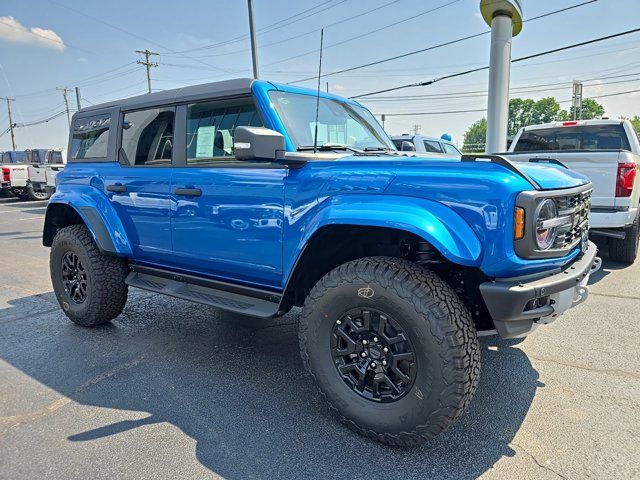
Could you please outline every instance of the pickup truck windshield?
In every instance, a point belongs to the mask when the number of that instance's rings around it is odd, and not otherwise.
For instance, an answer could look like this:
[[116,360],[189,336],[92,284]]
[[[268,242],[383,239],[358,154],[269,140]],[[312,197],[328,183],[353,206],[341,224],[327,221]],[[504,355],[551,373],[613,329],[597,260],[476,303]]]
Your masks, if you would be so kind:
[[514,148],[514,152],[540,151],[587,150],[631,150],[624,127],[620,125],[596,125],[561,127],[523,131]]
[[[369,111],[359,106],[321,97],[319,102],[318,121],[318,146],[335,144],[352,147],[359,150],[396,150],[390,139]],[[293,144],[297,148],[313,145],[316,117],[316,97],[311,95],[272,91],[269,94]]]

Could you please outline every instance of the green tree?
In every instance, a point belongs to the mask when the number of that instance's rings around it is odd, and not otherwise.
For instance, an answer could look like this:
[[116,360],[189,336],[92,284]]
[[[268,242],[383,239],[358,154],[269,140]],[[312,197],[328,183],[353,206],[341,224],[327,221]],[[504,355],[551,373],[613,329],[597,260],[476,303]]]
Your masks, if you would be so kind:
[[[584,120],[588,120],[603,116],[605,112],[605,110],[603,106],[594,100],[588,98],[583,100],[581,109],[575,117]],[[571,120],[574,118],[573,111],[573,106],[568,111],[564,111],[563,115],[561,120]]]
[[562,109],[554,97],[547,97],[536,101],[529,99],[512,98],[509,103],[508,135],[515,135],[520,128],[524,126],[536,124],[547,123],[563,119],[566,114]]
[[631,122],[633,126],[636,131],[640,136],[640,116],[636,115],[633,118],[629,119]]
[[486,118],[483,118],[473,123],[464,134],[463,146],[462,148],[464,152],[483,152],[485,146],[486,140],[487,122]]

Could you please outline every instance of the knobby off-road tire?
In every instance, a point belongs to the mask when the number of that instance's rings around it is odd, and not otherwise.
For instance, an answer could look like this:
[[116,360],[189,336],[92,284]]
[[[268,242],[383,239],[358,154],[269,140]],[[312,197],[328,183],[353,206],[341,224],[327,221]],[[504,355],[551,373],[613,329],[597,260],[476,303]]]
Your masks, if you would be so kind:
[[626,235],[624,239],[610,239],[609,250],[609,255],[611,260],[632,264],[636,259],[638,251],[640,236],[640,213],[631,226],[625,229]]
[[[127,264],[124,260],[102,254],[85,226],[79,224],[60,229],[54,238],[50,254],[50,272],[55,294],[58,301],[68,318],[78,325],[89,327],[105,324],[119,315],[126,304],[128,288],[124,281],[128,272]],[[69,265],[80,264],[78,277],[84,278],[85,285],[83,298],[71,297],[77,289],[69,287]],[[67,270],[64,264],[66,258]],[[65,287],[65,277],[68,283]]]
[[[305,303],[300,325],[299,338],[302,360],[321,395],[343,423],[356,432],[389,445],[406,446],[419,444],[440,434],[462,414],[469,404],[478,385],[480,366],[480,351],[476,331],[468,310],[449,286],[433,272],[406,260],[388,257],[371,257],[353,261],[337,267],[322,278],[312,290]],[[364,397],[345,382],[336,365],[331,343],[336,331],[336,322],[354,310],[364,309],[381,312],[392,319],[409,340],[416,361],[413,382],[402,397],[385,403]]]

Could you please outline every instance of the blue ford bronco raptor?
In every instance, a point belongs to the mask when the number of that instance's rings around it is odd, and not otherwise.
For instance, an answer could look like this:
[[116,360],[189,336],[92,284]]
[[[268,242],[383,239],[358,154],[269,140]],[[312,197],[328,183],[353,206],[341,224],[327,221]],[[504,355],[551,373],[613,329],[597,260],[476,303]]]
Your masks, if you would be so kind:
[[154,93],[81,109],[74,115],[70,134],[68,167],[57,176],[57,189],[47,208],[42,243],[50,248],[50,271],[55,294],[66,315],[77,324],[88,327],[108,323],[123,311],[130,286],[265,319],[283,315],[294,307],[303,307],[299,330],[301,359],[322,396],[341,420],[357,432],[391,445],[414,445],[440,434],[467,408],[478,383],[480,366],[479,335],[497,334],[504,338],[524,337],[537,326],[551,322],[587,297],[587,280],[601,263],[587,237],[591,187],[587,178],[555,164],[513,164],[499,156],[432,159],[401,155],[370,112],[357,102],[334,95],[259,80],[239,79]]

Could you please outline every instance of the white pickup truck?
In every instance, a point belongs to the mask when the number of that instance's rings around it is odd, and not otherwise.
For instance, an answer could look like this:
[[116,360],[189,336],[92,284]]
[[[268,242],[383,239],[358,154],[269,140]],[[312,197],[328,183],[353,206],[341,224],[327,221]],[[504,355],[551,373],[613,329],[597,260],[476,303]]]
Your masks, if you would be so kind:
[[28,170],[27,193],[31,199],[46,200],[55,192],[55,178],[59,172],[63,169],[66,162],[65,150],[46,150],[40,151],[40,157],[35,161],[29,165]]
[[528,126],[521,129],[515,137],[506,156],[512,161],[525,162],[557,162],[588,177],[593,182],[592,205],[589,220],[591,235],[600,235],[608,237],[609,255],[612,260],[633,264],[638,254],[640,222],[639,214],[640,198],[640,179],[637,172],[640,161],[640,140],[629,120],[587,120],[583,121],[570,121]]
[[39,150],[28,150],[24,152],[5,152],[2,156],[0,188],[0,194],[17,196],[22,199],[41,200],[47,200],[55,190],[55,176],[64,167],[65,157],[63,150],[37,149]]

